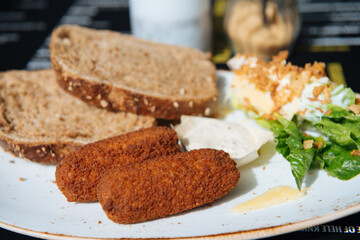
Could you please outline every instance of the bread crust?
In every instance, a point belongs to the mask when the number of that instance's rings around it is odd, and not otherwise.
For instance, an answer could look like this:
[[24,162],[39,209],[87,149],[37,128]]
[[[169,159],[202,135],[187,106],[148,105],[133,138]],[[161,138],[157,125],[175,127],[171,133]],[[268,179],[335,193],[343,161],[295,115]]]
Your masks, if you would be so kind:
[[[86,102],[101,108],[109,109],[122,110],[140,115],[149,116],[161,119],[172,120],[179,120],[181,115],[211,116],[217,103],[217,93],[203,97],[178,99],[173,96],[168,96],[164,97],[129,89],[103,82],[93,80],[74,71],[69,66],[65,66],[61,59],[58,59],[54,45],[56,41],[57,35],[55,30],[51,37],[50,46],[51,60],[52,66],[57,74],[57,79],[59,84],[64,90]],[[216,84],[216,70],[213,65],[214,70],[208,80],[211,85]]]
[[57,81],[60,87],[72,95],[79,98],[83,101],[108,110],[112,109],[112,103],[109,101],[108,96],[111,91],[112,86],[108,84],[102,83],[101,84],[90,81],[78,76],[74,76],[74,75],[64,71],[60,64],[54,59],[56,57],[51,56],[52,67],[56,74]]
[[114,87],[108,84],[94,82],[83,77],[73,76],[70,74],[64,74],[62,69],[56,61],[52,59],[52,65],[56,72],[58,83],[62,88],[74,96],[79,98],[83,101],[108,110],[122,110],[140,115],[149,116],[161,119],[172,120],[176,120],[180,119],[181,115],[189,115],[208,116],[212,115],[213,111],[217,102],[217,97],[213,97],[209,99],[195,100],[176,100],[161,98],[134,92],[124,89]]
[[18,157],[24,158],[33,162],[48,165],[52,165],[56,164],[61,161],[62,158],[67,155],[71,152],[76,150],[83,144],[73,142],[73,143],[67,142],[69,143],[46,143],[48,144],[40,143],[26,143],[19,141],[15,141],[11,139],[5,137],[1,135],[0,138],[0,146],[6,151]]

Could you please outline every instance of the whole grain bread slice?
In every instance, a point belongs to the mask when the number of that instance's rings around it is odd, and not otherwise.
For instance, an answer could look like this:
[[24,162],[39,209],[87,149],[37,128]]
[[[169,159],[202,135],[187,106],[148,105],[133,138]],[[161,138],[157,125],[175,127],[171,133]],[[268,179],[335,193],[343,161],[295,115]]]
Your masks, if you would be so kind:
[[36,162],[49,164],[53,164],[58,162],[70,152],[85,144],[139,129],[152,126],[156,123],[154,118],[141,116],[134,114],[120,111],[116,112],[104,110],[88,104],[72,96],[64,91],[58,86],[54,71],[50,70],[28,71],[14,71],[0,73],[0,143],[3,148],[17,156],[23,157]]
[[216,69],[213,63],[209,60],[211,55],[195,49],[155,43],[135,38],[129,35],[106,30],[95,30],[73,25],[62,25],[53,31],[50,42],[50,49],[52,65],[57,74],[58,81],[65,90],[85,101],[100,107],[108,109],[119,109],[137,114],[146,115],[168,120],[179,119],[182,114],[210,116],[213,112],[217,99],[216,76]]

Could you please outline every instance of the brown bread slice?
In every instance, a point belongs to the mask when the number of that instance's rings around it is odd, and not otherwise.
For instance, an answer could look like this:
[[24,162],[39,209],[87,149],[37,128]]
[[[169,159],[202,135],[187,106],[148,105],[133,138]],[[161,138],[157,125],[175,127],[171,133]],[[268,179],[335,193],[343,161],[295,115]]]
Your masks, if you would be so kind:
[[211,116],[217,100],[216,75],[216,69],[213,63],[209,60],[210,55],[194,49],[155,43],[138,39],[128,35],[105,30],[94,30],[72,25],[64,25],[57,28],[52,34],[50,44],[51,59],[52,65],[57,73],[59,83],[65,90],[87,102],[91,103],[99,107],[110,109],[119,109],[138,114],[151,116],[163,119],[179,119],[182,114],[191,115],[200,115]]
[[59,162],[62,157],[66,155],[77,147],[85,144],[131,131],[155,125],[155,118],[139,116],[131,113],[121,112],[113,112],[104,110],[85,103],[78,99],[73,97],[61,89],[57,84],[55,74],[52,70],[40,70],[38,71],[11,71],[0,73],[0,144],[5,150],[10,152],[17,156],[23,157],[36,162],[42,163],[53,164]]

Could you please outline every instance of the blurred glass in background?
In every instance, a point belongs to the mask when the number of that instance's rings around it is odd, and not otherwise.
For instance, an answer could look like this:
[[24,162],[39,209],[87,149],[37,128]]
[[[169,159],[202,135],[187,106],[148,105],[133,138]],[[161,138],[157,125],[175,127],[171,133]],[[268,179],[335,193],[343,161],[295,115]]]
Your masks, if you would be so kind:
[[296,0],[230,0],[228,1],[224,20],[224,28],[229,38],[234,53],[255,55],[264,60],[269,60],[281,50],[288,50],[290,51],[300,31],[300,17],[297,5]]
[[162,43],[193,47],[205,51],[211,51],[211,31],[212,27],[211,18],[211,7],[210,0],[130,0],[130,17],[131,31],[134,36],[144,39]]

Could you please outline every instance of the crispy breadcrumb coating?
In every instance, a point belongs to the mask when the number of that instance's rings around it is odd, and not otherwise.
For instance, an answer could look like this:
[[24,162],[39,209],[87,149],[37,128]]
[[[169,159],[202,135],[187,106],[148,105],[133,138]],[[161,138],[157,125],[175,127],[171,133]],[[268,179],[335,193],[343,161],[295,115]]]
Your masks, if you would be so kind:
[[117,223],[134,223],[162,217],[174,214],[209,203],[223,196],[235,187],[240,177],[240,174],[235,163],[228,154],[223,151],[211,149],[201,149],[188,152],[184,152],[173,155],[163,156],[139,163],[130,164],[123,167],[116,167],[108,170],[101,180],[98,186],[98,199],[109,219]]
[[69,202],[88,202],[97,200],[97,195],[96,191],[98,183],[105,170],[115,165],[121,166],[135,162],[139,162],[159,156],[177,153],[180,152],[177,134],[174,130],[166,127],[151,127],[93,143],[85,145],[62,160],[57,166],[55,175],[58,187],[65,196]]

